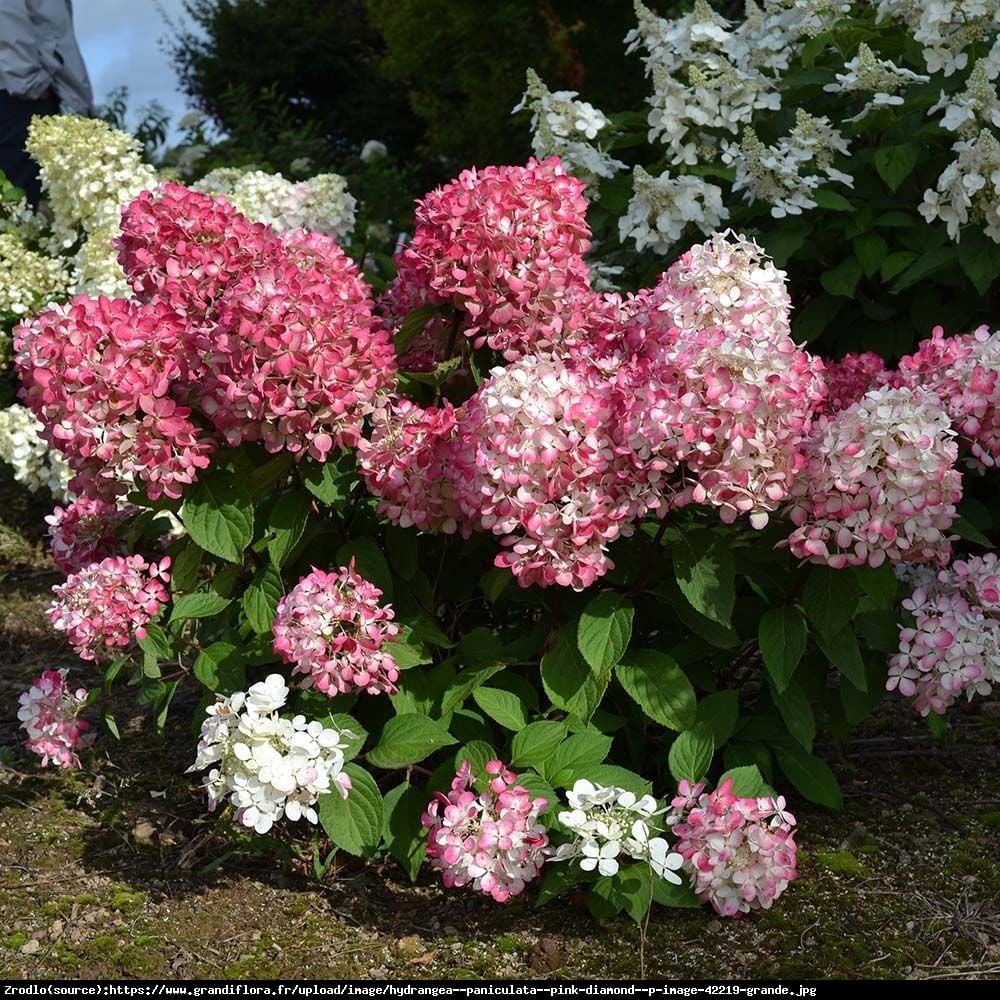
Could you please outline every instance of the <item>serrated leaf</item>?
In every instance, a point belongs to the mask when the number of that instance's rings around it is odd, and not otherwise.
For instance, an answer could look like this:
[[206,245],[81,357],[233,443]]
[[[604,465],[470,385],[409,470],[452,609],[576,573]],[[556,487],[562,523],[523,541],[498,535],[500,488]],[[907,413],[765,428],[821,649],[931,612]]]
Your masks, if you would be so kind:
[[382,838],[384,823],[384,806],[382,796],[374,779],[367,771],[354,763],[347,763],[343,770],[351,778],[351,787],[345,800],[336,790],[318,797],[316,807],[319,819],[324,830],[336,846],[356,856],[370,856],[378,846]]
[[248,623],[256,634],[270,634],[276,613],[277,606],[283,595],[283,586],[280,575],[272,564],[258,571],[253,580],[244,593],[242,600],[242,609]]
[[894,252],[886,256],[881,265],[880,275],[883,282],[888,282],[903,272],[919,257],[915,252],[903,250]]
[[808,698],[801,686],[791,682],[782,693],[773,693],[774,700],[789,732],[795,740],[807,750],[811,750],[816,728],[814,713]]
[[226,694],[242,689],[245,679],[244,661],[237,647],[229,643],[217,642],[206,647],[200,652],[193,665],[193,672],[196,678],[212,692]]
[[154,623],[150,623],[145,626],[145,633],[141,638],[137,638],[137,643],[140,649],[149,656],[161,659],[168,659],[172,657],[173,653],[172,641],[160,626]]
[[423,330],[431,319],[442,314],[442,307],[432,304],[426,304],[413,310],[405,317],[393,339],[393,345],[397,356],[403,355],[409,347],[412,342]]
[[577,645],[581,654],[593,671],[599,674],[609,671],[621,658],[627,647],[631,637],[634,608],[627,598],[613,591],[605,591],[594,598],[586,605],[580,617],[577,628]]
[[846,626],[833,636],[817,635],[817,644],[830,663],[834,666],[863,692],[866,688],[865,666],[855,633]]
[[861,266],[865,275],[870,278],[879,270],[888,253],[888,245],[885,239],[877,233],[869,232],[853,240],[854,254]]
[[735,599],[735,565],[731,551],[718,537],[705,530],[697,529],[682,533],[672,550],[675,577],[681,591],[696,611],[724,626],[729,626]]
[[696,722],[696,696],[690,681],[675,661],[667,654],[657,650],[647,649],[631,653],[627,662],[617,665],[616,674],[621,685],[650,719],[669,728],[680,731],[691,728]]
[[388,525],[385,531],[386,551],[390,565],[401,578],[408,581],[412,580],[418,569],[417,542],[417,532],[413,529],[407,529],[394,525]]
[[610,751],[613,739],[597,732],[589,730],[571,736],[562,743],[540,769],[541,775],[555,787],[569,787],[577,779],[586,776],[587,769],[602,763]]
[[367,730],[351,715],[344,713],[331,713],[324,718],[319,718],[325,728],[335,729],[342,734],[343,753],[345,761],[351,761],[360,754],[368,735]]
[[754,798],[765,795],[767,784],[756,765],[746,765],[732,768],[720,775],[716,787],[721,787],[726,780],[732,779],[732,793],[740,797]]
[[720,747],[727,742],[734,733],[739,714],[739,699],[736,691],[728,690],[710,694],[700,700],[697,706],[697,723],[706,725],[711,732],[716,747]]
[[898,587],[898,582],[890,562],[886,562],[876,569],[867,566],[854,568],[855,579],[863,591],[879,609],[893,609]]
[[980,296],[987,296],[991,287],[1000,275],[1000,246],[994,240],[987,236],[976,226],[969,226],[962,232],[958,252],[960,266],[973,284]]
[[182,509],[182,521],[191,537],[201,548],[230,562],[237,563],[242,562],[242,553],[253,538],[254,512],[249,490],[231,476],[226,478],[215,476],[200,480],[186,497]]
[[817,338],[823,333],[840,311],[844,304],[842,299],[831,295],[823,294],[812,299],[793,314],[793,332],[796,341],[808,343]]
[[297,492],[283,495],[276,503],[268,520],[268,551],[274,566],[281,567],[304,534],[312,506],[312,498],[305,493]]
[[457,771],[462,768],[465,762],[469,763],[475,786],[478,790],[482,790],[487,786],[489,776],[485,769],[488,762],[497,757],[495,750],[488,742],[476,740],[463,745],[456,754],[454,760],[454,769]]
[[993,544],[989,538],[966,518],[960,515],[955,520],[952,525],[952,528],[960,537],[989,549],[994,548]]
[[862,266],[856,257],[852,256],[843,260],[834,268],[821,274],[820,282],[825,291],[831,295],[848,298],[853,298],[858,283],[862,275]]
[[471,693],[497,673],[505,668],[505,664],[497,662],[483,667],[461,671],[448,687],[442,699],[441,714],[445,716],[460,707]]
[[525,728],[528,724],[528,717],[525,707],[519,698],[511,692],[495,688],[483,687],[477,687],[473,692],[473,698],[482,711],[504,728],[515,731]]
[[534,904],[536,908],[543,906],[550,901],[563,895],[579,885],[588,882],[593,878],[593,874],[582,871],[577,864],[566,862],[547,864],[539,892]]
[[601,702],[610,681],[611,671],[597,672],[592,669],[577,648],[575,631],[564,627],[556,635],[552,646],[541,659],[541,677],[543,686],[553,706],[589,720]]
[[891,191],[895,192],[914,169],[920,157],[920,147],[915,143],[905,143],[900,145],[890,146],[884,146],[876,149],[874,156],[874,162],[877,171]]
[[199,592],[186,594],[175,601],[173,607],[170,618],[170,622],[211,617],[219,614],[231,604],[231,600],[214,593]]
[[197,584],[198,574],[204,554],[202,549],[189,538],[173,559],[170,569],[172,593],[182,593],[194,589]]
[[958,251],[953,244],[934,248],[921,256],[897,278],[891,287],[891,293],[897,294],[945,267],[954,263]]
[[368,762],[373,766],[388,770],[421,762],[437,750],[458,743],[442,724],[418,713],[408,713],[389,720],[384,726],[378,744],[366,754]]
[[774,748],[779,766],[789,780],[799,792],[811,801],[839,812],[843,807],[842,796],[836,779],[829,767],[821,760],[800,747]]
[[425,829],[420,821],[427,804],[429,793],[404,782],[388,792],[384,800],[383,839],[390,854],[400,863],[411,882],[415,882],[427,848]]
[[816,202],[818,207],[831,211],[855,212],[856,208],[847,198],[828,188],[820,188],[812,192],[811,198]]
[[539,721],[530,724],[514,735],[512,743],[511,765],[515,768],[526,767],[540,768],[551,756],[566,737],[567,728],[564,722]]
[[783,692],[789,684],[806,646],[807,630],[805,619],[797,608],[790,606],[769,609],[761,618],[758,635],[761,652],[768,672],[779,694]]
[[344,544],[338,549],[336,558],[339,565],[348,566],[353,558],[358,573],[382,591],[382,602],[388,602],[392,600],[394,589],[392,575],[385,557],[371,538],[361,537]]
[[347,499],[352,485],[353,459],[346,454],[322,463],[309,459],[299,465],[299,474],[306,488],[318,499],[328,506],[335,506]]
[[839,632],[850,620],[857,608],[860,595],[856,580],[850,571],[832,569],[826,566],[811,566],[803,592],[803,607],[810,623],[821,633],[828,636]]
[[668,764],[671,774],[676,781],[686,780],[694,784],[704,780],[711,765],[715,750],[714,738],[706,725],[700,724],[693,729],[680,733],[671,746],[668,755]]
[[702,904],[686,880],[679,885],[657,877],[653,882],[653,901],[661,905],[673,908],[699,908]]

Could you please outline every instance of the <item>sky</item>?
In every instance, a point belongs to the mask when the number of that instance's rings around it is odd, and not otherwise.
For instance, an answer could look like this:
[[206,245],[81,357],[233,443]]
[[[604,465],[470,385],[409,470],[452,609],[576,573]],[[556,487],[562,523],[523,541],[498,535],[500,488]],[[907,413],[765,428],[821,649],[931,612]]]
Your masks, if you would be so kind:
[[177,77],[161,43],[171,32],[160,11],[176,21],[183,12],[183,0],[74,0],[73,7],[77,38],[91,77],[96,103],[102,103],[114,88],[125,84],[129,90],[130,125],[134,123],[137,109],[153,99],[160,101],[172,114],[174,123],[187,110],[184,97],[179,90]]

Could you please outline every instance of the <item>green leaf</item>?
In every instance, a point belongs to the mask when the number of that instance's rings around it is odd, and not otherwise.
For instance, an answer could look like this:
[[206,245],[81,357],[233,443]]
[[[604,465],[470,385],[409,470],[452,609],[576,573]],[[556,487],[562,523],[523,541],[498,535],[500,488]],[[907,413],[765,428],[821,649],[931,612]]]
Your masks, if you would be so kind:
[[478,706],[490,717],[500,725],[515,732],[524,728],[528,725],[528,719],[525,707],[521,701],[516,695],[504,690],[486,687],[478,687],[473,692],[473,698]]
[[373,766],[388,770],[421,762],[437,750],[458,742],[441,723],[417,713],[408,713],[389,720],[384,727],[377,745],[367,753],[367,760]]
[[405,580],[412,580],[418,569],[417,544],[417,532],[412,529],[407,529],[394,525],[388,525],[385,532],[386,550],[389,562],[398,575]]
[[385,558],[374,541],[366,537],[361,537],[344,544],[337,550],[336,559],[339,565],[348,566],[353,558],[358,573],[381,590],[383,601],[391,601],[393,596],[393,582],[391,572]]
[[801,794],[811,801],[839,812],[843,807],[843,801],[837,781],[831,770],[824,762],[807,751],[798,747],[775,748],[778,764],[789,780]]
[[711,765],[715,750],[714,738],[706,725],[700,724],[693,729],[680,733],[671,746],[668,755],[668,764],[671,774],[676,781],[687,780],[693,784],[704,780]]
[[915,143],[906,143],[895,146],[884,146],[875,150],[874,160],[877,171],[891,191],[895,192],[914,169],[920,157],[920,147]]
[[965,517],[960,515],[955,520],[952,525],[952,529],[961,537],[967,540],[990,549],[994,547],[990,539]]
[[241,689],[245,681],[245,672],[243,659],[236,646],[223,642],[215,642],[202,650],[194,662],[193,671],[196,678],[212,692],[224,694],[228,694]]
[[862,275],[862,264],[852,255],[844,260],[834,268],[821,274],[820,279],[821,284],[825,291],[831,295],[849,298],[853,298],[858,282]]
[[844,304],[842,299],[834,296],[823,294],[812,299],[802,308],[793,313],[793,327],[794,337],[797,342],[811,342],[821,335],[841,310]]
[[399,670],[406,670],[418,666],[429,664],[433,662],[433,657],[422,648],[414,646],[406,642],[395,641],[383,643],[382,650],[392,656]]
[[173,655],[173,648],[171,639],[160,626],[154,623],[146,624],[144,637],[137,640],[138,647],[147,655],[160,659],[170,659]]
[[962,232],[958,250],[959,262],[963,270],[973,284],[979,295],[986,296],[993,284],[1000,275],[1000,246],[985,234],[976,226],[969,226]]
[[789,732],[795,740],[807,750],[811,750],[816,728],[813,710],[809,700],[801,686],[791,682],[782,693],[774,693],[774,700]]
[[634,793],[639,798],[652,793],[652,782],[633,772],[618,765],[603,763],[590,766],[586,775],[592,782],[608,787],[612,786],[623,788]]
[[634,608],[628,599],[613,591],[605,591],[595,597],[586,605],[579,619],[577,630],[577,643],[579,651],[593,671],[599,674],[607,673],[621,658],[627,647],[631,637]]
[[601,702],[610,681],[611,672],[594,672],[577,648],[575,630],[566,627],[557,632],[552,646],[541,659],[541,678],[543,686],[553,706],[589,720]]
[[679,885],[662,878],[654,878],[653,883],[653,898],[655,903],[672,908],[700,908],[702,904],[686,880]]
[[898,581],[890,563],[886,562],[876,569],[867,566],[854,568],[854,574],[855,580],[877,608],[886,609],[893,609],[898,587]]
[[312,505],[311,496],[301,492],[284,494],[277,501],[271,513],[268,523],[269,534],[268,549],[271,560],[277,568],[282,566],[304,533]]
[[324,830],[336,846],[356,856],[372,855],[382,839],[384,824],[384,806],[382,796],[374,779],[366,770],[353,763],[347,763],[344,768],[352,783],[348,796],[344,800],[336,790],[320,796],[317,802],[317,813]]
[[231,604],[231,600],[212,593],[199,592],[186,594],[175,601],[170,618],[170,623],[192,619],[211,617],[217,615]]
[[181,519],[195,543],[205,550],[230,562],[241,563],[243,552],[253,538],[254,514],[250,492],[234,478],[217,475],[199,480],[185,500]]
[[166,684],[165,688],[156,703],[154,713],[156,728],[158,732],[162,733],[165,727],[169,711],[170,706],[180,681],[173,681]]
[[767,785],[758,768],[753,765],[746,765],[727,770],[719,777],[716,787],[720,787],[728,779],[732,779],[732,793],[740,797],[754,798],[766,794]]
[[820,188],[811,193],[812,198],[816,203],[818,207],[831,211],[855,212],[855,206],[843,196],[836,192],[828,188]]
[[850,571],[832,569],[825,566],[811,566],[803,593],[803,607],[810,622],[823,635],[832,635],[840,631],[850,620],[857,608],[860,595],[856,580]]
[[739,713],[739,700],[737,691],[727,690],[708,695],[699,701],[697,707],[697,723],[707,726],[713,737],[715,746],[719,747],[726,743],[734,733]]
[[613,896],[620,906],[636,924],[641,924],[653,901],[652,872],[648,863],[643,862],[622,869],[610,880],[614,886]]
[[957,255],[957,250],[954,245],[949,244],[932,249],[921,256],[899,276],[891,287],[891,293],[897,294],[936,272],[954,263]]
[[435,316],[443,315],[442,307],[434,304],[427,304],[412,310],[405,318],[393,339],[393,343],[397,356],[404,354],[412,342]]
[[494,675],[505,668],[505,664],[497,662],[483,667],[464,670],[459,673],[448,687],[442,699],[441,710],[441,715],[447,715],[462,705],[470,694]]
[[579,778],[587,776],[588,769],[603,762],[610,750],[613,739],[597,732],[588,730],[569,737],[556,750],[540,769],[541,775],[555,787],[569,787]]
[[918,255],[912,251],[903,250],[894,252],[888,255],[881,264],[880,275],[883,282],[887,283],[905,270],[917,259]]
[[759,627],[759,644],[766,668],[780,694],[787,688],[804,651],[807,639],[807,627],[801,612],[791,605],[770,609],[762,616]]
[[696,723],[696,696],[690,681],[675,661],[667,654],[657,650],[647,649],[630,653],[629,662],[618,664],[616,674],[623,687],[649,718],[671,729],[681,731],[691,728]]
[[862,690],[866,689],[865,667],[856,636],[850,628],[845,627],[833,636],[817,635],[817,644],[830,663]]
[[874,650],[885,653],[894,653],[898,650],[899,638],[899,626],[896,613],[892,610],[861,612],[856,617],[856,624],[869,647]]
[[332,728],[341,733],[345,747],[343,751],[345,760],[350,761],[360,754],[368,735],[366,729],[353,717],[345,713],[330,713],[324,718],[319,718],[325,728]]
[[735,598],[735,565],[731,550],[716,536],[704,529],[696,529],[682,533],[672,552],[675,576],[680,589],[696,611],[725,626],[729,625]]
[[176,593],[182,593],[194,589],[197,584],[198,574],[204,554],[202,549],[194,543],[191,539],[187,539],[174,558],[170,567],[171,581],[171,592]]
[[341,456],[336,459],[321,463],[308,459],[299,465],[299,473],[305,486],[315,497],[328,506],[336,506],[348,498],[352,483],[350,456]]
[[514,735],[512,743],[511,763],[513,768],[532,767],[539,769],[551,756],[566,737],[567,729],[565,722],[538,721],[530,724]]
[[283,586],[281,578],[274,565],[268,565],[257,572],[253,580],[244,593],[242,600],[243,613],[254,632],[258,634],[270,634],[276,613],[277,606],[283,595]]
[[426,832],[420,821],[429,797],[427,792],[403,782],[388,792],[384,800],[383,839],[390,854],[400,863],[411,882],[415,882],[426,853]]
[[885,239],[876,233],[868,232],[852,241],[855,256],[861,265],[864,273],[867,277],[872,277],[879,269],[888,254],[888,245]]
[[581,870],[577,864],[570,862],[560,862],[546,865],[539,892],[534,904],[535,908],[541,907],[552,900],[565,894],[580,884],[590,881],[592,875]]

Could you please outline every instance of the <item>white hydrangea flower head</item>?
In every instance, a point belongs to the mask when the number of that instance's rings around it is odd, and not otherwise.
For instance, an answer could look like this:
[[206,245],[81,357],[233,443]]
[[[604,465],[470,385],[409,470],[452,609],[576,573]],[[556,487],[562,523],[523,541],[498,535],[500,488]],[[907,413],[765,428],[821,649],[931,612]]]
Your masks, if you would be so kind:
[[722,201],[722,189],[702,177],[694,175],[671,176],[668,171],[655,178],[640,166],[636,166],[633,176],[634,194],[625,213],[619,220],[619,234],[622,241],[632,237],[638,250],[651,249],[657,253],[665,254],[680,237],[689,223],[694,225],[705,235],[717,230],[729,214]]
[[845,121],[855,122],[860,120],[876,107],[903,105],[904,99],[898,91],[913,83],[929,82],[930,77],[896,65],[893,61],[878,57],[868,45],[861,42],[855,56],[845,64],[843,73],[836,74],[835,82],[824,85],[824,91],[831,93],[870,93],[872,97],[859,113]]
[[388,147],[381,141],[372,139],[367,141],[360,150],[360,158],[364,164],[369,164],[388,157]]
[[95,296],[103,295],[113,298],[132,298],[133,291],[118,260],[117,249],[114,242],[118,235],[118,228],[110,226],[93,230],[80,247],[74,259],[75,282],[74,293]]
[[194,764],[187,771],[210,769],[204,780],[210,811],[227,798],[236,810],[236,821],[262,835],[284,817],[292,822],[302,819],[314,824],[319,820],[314,806],[319,796],[335,790],[346,799],[352,784],[344,768],[347,733],[297,715],[289,720],[277,714],[286,703],[289,691],[283,676],[274,673],[245,691],[220,698],[207,709]]
[[944,111],[941,123],[943,128],[957,133],[964,138],[972,138],[983,126],[1000,126],[1000,98],[997,93],[997,88],[990,76],[990,65],[986,59],[979,59],[967,78],[965,89],[955,94],[949,95],[942,91],[938,102],[929,109],[929,114]]
[[63,260],[36,252],[28,248],[13,234],[0,231],[0,323],[16,321],[38,312],[50,304],[67,297],[71,286],[71,277]]
[[976,137],[955,143],[952,149],[957,155],[938,178],[935,189],[926,189],[919,211],[928,223],[938,219],[945,223],[951,240],[959,241],[960,228],[971,220],[982,223],[986,234],[1000,244],[1000,143],[990,130],[984,129]]
[[56,499],[63,501],[69,499],[68,484],[72,475],[61,453],[50,448],[42,436],[42,426],[27,407],[16,404],[5,409],[0,409],[0,460],[11,466],[15,480],[22,483],[33,492],[48,489]]

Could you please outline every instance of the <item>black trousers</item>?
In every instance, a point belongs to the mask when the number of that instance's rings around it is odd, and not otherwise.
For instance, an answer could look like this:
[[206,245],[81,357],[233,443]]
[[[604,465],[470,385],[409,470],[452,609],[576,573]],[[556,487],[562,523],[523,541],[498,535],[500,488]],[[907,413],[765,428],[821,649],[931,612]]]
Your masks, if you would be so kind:
[[32,206],[37,206],[41,191],[38,173],[38,166],[27,153],[24,148],[30,121],[33,115],[49,115],[59,113],[59,100],[53,95],[37,100],[28,100],[16,97],[0,89],[0,169],[14,185],[24,190]]

